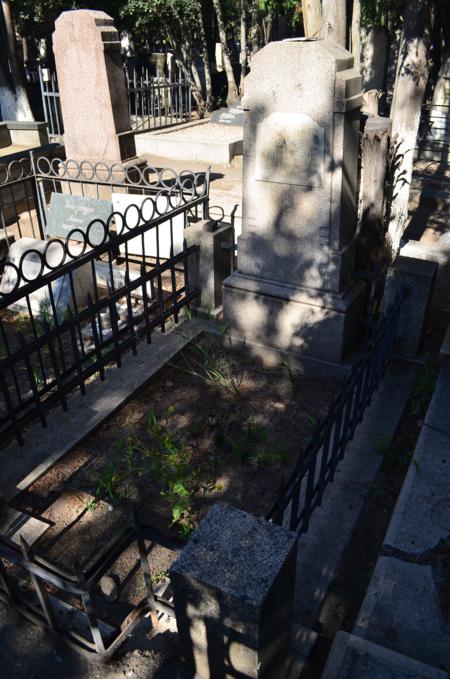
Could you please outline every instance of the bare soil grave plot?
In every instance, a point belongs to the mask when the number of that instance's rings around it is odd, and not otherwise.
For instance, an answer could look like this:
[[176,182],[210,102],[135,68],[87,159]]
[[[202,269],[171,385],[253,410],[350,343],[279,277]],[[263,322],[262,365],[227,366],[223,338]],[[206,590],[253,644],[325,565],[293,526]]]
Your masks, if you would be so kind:
[[[313,378],[296,373],[288,364],[265,368],[260,361],[210,335],[204,335],[195,340],[168,365],[127,405],[15,499],[15,507],[50,524],[32,545],[33,552],[60,568],[71,572],[75,560],[85,569],[130,522],[130,504],[137,506],[140,519],[163,535],[186,539],[214,502],[223,501],[257,515],[265,515],[275,501],[280,483],[293,471],[300,449],[310,441],[316,421],[324,417],[339,386],[337,380]],[[145,590],[142,576],[130,577],[138,556],[130,550],[114,566],[113,572],[126,592],[126,605],[136,605]],[[155,584],[163,579],[176,553],[157,545],[149,553],[150,570]],[[109,611],[108,620],[117,616]]]

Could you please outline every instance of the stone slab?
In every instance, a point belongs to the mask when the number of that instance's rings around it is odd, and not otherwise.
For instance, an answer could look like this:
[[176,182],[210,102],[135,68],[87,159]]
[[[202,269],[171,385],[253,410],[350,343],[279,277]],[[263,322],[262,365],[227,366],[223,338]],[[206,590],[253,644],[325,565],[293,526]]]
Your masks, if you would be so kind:
[[4,506],[0,512],[0,534],[13,542],[17,545],[21,544],[20,538],[23,536],[29,546],[33,545],[50,527],[51,524],[48,522],[12,508]]
[[411,388],[416,376],[416,368],[405,362],[394,362],[390,366],[355,432],[354,439],[348,444],[344,459],[338,464],[334,481],[326,490],[321,507],[316,509],[312,516],[308,532],[300,536],[297,561],[297,576],[295,622],[307,628],[315,628],[318,620],[321,607],[330,585],[337,572],[342,555],[350,539],[368,491],[382,464],[384,458],[377,451],[377,442],[382,437],[392,439],[411,393]]
[[[243,147],[242,134],[242,128],[236,127],[230,128],[223,126],[213,125],[224,130],[223,134],[217,133],[212,137],[208,119],[178,128],[170,128],[170,130],[154,132],[148,132],[136,135],[136,150],[139,155],[156,155],[169,159],[208,163],[213,163],[219,165],[229,165],[236,156],[241,156]],[[231,130],[236,131],[230,137]]]
[[321,679],[372,679],[447,679],[447,673],[373,643],[367,641],[346,632],[340,631],[336,637]]
[[211,122],[214,123],[230,126],[238,126],[242,127],[244,118],[244,111],[242,105],[238,102],[237,102],[229,108],[221,108],[213,112],[211,118]]
[[416,446],[410,466],[399,497],[366,595],[353,631],[357,635],[438,668],[450,672],[450,627],[448,597],[448,566],[450,555],[450,366],[444,366],[441,370]]
[[[179,214],[162,222],[158,226],[147,230],[144,235],[144,248],[142,244],[142,236],[138,236],[119,246],[122,253],[128,252],[130,254],[155,258],[159,255],[162,259],[171,257],[171,249],[173,245],[173,256],[179,254],[183,249],[185,218],[184,214]],[[114,212],[124,216],[126,222],[126,226],[116,216],[116,226],[119,234],[126,233],[128,229],[140,226],[151,220],[156,219],[170,209],[164,196],[146,196],[117,193],[112,192],[112,205]],[[130,206],[137,206],[140,211],[140,215],[137,209]]]
[[45,232],[48,237],[61,237],[66,238],[70,235],[70,240],[85,242],[85,236],[92,247],[106,241],[107,235],[102,224],[95,222],[100,219],[106,226],[113,210],[111,202],[99,199],[53,192],[50,198],[50,204],[47,210]]

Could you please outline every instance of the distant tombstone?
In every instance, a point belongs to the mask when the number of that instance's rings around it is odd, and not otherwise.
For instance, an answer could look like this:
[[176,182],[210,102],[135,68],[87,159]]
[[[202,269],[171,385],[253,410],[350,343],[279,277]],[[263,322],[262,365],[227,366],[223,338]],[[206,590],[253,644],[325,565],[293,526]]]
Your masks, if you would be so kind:
[[50,200],[50,205],[47,211],[46,235],[66,238],[70,234],[71,240],[84,242],[87,235],[88,243],[92,246],[97,245],[105,240],[105,230],[99,220],[106,224],[112,212],[112,205],[109,201],[86,197],[56,193],[52,193]]
[[362,101],[361,78],[350,53],[330,40],[296,39],[270,43],[254,56],[250,73],[245,79],[243,153],[243,212],[242,233],[237,242],[238,269],[224,282],[224,318],[232,334],[255,346],[273,348],[312,358],[338,363],[344,360],[359,334],[365,287],[354,278],[356,242],[356,220],[360,110]]
[[221,108],[213,112],[211,119],[211,123],[227,125],[232,126],[238,126],[242,127],[244,120],[244,113],[242,105],[239,102],[228,108]]
[[[7,295],[16,289],[18,274],[16,269],[25,253],[31,250],[23,259],[21,269],[23,276],[19,284],[19,289],[52,270],[44,266],[41,273],[42,263],[38,253],[43,254],[48,242],[25,237],[13,243],[10,248],[0,286],[0,295]],[[68,309],[73,303],[71,286],[69,276],[66,274],[51,282],[51,288],[59,322],[63,320]],[[89,263],[73,270],[72,277],[76,302],[82,307],[86,306],[87,295],[93,292],[93,281]],[[44,279],[38,289],[28,295],[32,313],[39,318],[52,318],[52,309],[49,288]],[[45,259],[51,268],[65,263],[65,255],[61,244],[57,242],[49,244]],[[15,302],[9,307],[13,310],[27,312],[28,308],[26,297]],[[71,253],[76,254],[77,246],[71,248]],[[15,267],[7,265],[11,262]],[[77,248],[80,253],[82,248]]]
[[150,63],[155,69],[157,77],[164,77],[164,71],[167,61],[167,57],[166,53],[152,53],[150,57]]
[[[149,228],[144,234],[144,250],[142,246],[142,235],[128,240],[126,249],[125,243],[120,245],[120,250],[123,254],[128,248],[128,254],[157,258],[157,256],[167,259],[171,257],[171,246],[173,237],[173,255],[177,255],[183,250],[184,234],[184,214],[179,214],[171,219],[165,220],[157,227]],[[112,193],[112,199],[113,211],[125,215],[128,227],[134,228],[143,224],[148,220],[157,218],[164,213],[167,208],[167,200],[164,196],[152,197],[150,201],[148,196]],[[116,218],[117,231],[123,235],[128,231],[127,226],[121,229]],[[141,211],[142,218],[140,221],[138,211],[129,206],[137,206]],[[152,208],[152,200],[156,207],[155,213]]]

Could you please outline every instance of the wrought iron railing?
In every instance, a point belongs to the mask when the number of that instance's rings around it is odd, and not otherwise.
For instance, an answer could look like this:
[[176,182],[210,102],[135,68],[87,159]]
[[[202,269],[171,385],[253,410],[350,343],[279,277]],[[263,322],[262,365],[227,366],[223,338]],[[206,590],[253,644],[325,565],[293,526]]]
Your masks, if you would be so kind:
[[56,73],[49,68],[44,68],[40,66],[38,68],[40,89],[45,120],[48,125],[48,132],[50,140],[58,139],[59,141],[64,133],[64,127],[61,109],[59,91]]
[[[99,557],[85,570],[75,562],[72,573],[47,561],[21,537],[20,546],[5,536],[0,536],[0,600],[12,605],[29,620],[59,634],[64,641],[79,651],[106,659],[110,657],[142,618],[149,614],[155,627],[158,623],[158,615],[165,614],[174,617],[172,596],[167,586],[155,587],[152,580],[156,574],[151,572],[149,562],[152,551],[157,545],[178,553],[183,548],[183,541],[157,533],[151,528],[140,523],[136,510],[133,510],[131,525],[123,530],[111,544],[106,541],[107,547],[99,546]],[[124,616],[119,622],[110,620],[105,613],[105,602],[102,598],[100,586],[101,577],[110,572],[123,556],[129,554],[131,549],[134,553],[135,561],[124,582],[119,584],[115,608],[124,610]],[[145,594],[137,604],[128,601],[123,591],[130,576],[141,581]]]
[[[139,70],[134,69],[130,72],[125,69],[125,78],[131,130],[142,131],[166,127],[189,121],[192,115],[192,85],[181,68],[175,68],[169,75],[161,74],[155,76],[151,75],[148,68],[143,68]],[[50,140],[60,139],[64,133],[64,124],[61,110],[59,89],[56,74],[48,68],[39,67],[39,78],[44,116],[48,126]]]
[[16,263],[9,258],[0,262],[0,433],[5,439],[13,434],[22,445],[22,429],[37,417],[46,425],[46,407],[59,403],[67,409],[67,396],[76,386],[84,394],[86,381],[97,373],[104,380],[106,365],[113,360],[120,368],[122,355],[129,350],[136,354],[139,341],[144,338],[150,343],[153,330],[158,327],[164,332],[168,319],[173,318],[177,323],[180,310],[199,294],[199,290],[190,289],[188,271],[189,259],[198,246],[187,247],[183,234],[191,216],[207,215],[209,184],[209,173],[180,173],[152,168],[145,169],[55,160],[41,158],[33,162],[37,187],[37,212],[43,234],[48,230],[48,197],[55,193],[98,196],[116,188],[131,197],[131,204],[122,212],[112,212],[107,220],[93,219],[83,233],[76,227],[66,237],[40,241],[24,252]]
[[276,502],[266,516],[268,520],[287,527],[300,533],[307,531],[311,517],[315,509],[321,505],[323,496],[328,484],[333,481],[338,463],[343,459],[348,444],[353,438],[357,426],[361,421],[384,372],[393,354],[398,337],[399,312],[404,296],[400,294],[383,315],[364,348],[362,355],[354,364],[350,375],[332,402],[327,417],[316,425],[311,441],[306,449],[300,451],[296,466],[289,479],[281,484]]
[[182,70],[178,69],[167,77],[159,75],[155,76],[150,75],[149,70],[145,68],[140,71],[134,70],[130,76],[126,73],[127,94],[131,128],[136,131],[141,131],[166,127],[190,121],[192,116],[192,85]]

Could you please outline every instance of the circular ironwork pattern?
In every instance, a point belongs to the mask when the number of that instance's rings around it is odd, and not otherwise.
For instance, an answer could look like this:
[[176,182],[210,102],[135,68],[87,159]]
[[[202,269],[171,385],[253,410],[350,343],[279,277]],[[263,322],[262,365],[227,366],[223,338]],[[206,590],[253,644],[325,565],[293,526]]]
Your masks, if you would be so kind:
[[[178,173],[172,168],[159,168],[147,165],[141,166],[135,164],[125,165],[118,163],[108,164],[103,161],[93,162],[87,160],[79,161],[71,159],[63,160],[57,157],[50,160],[44,156],[34,159],[37,176],[46,179],[59,179],[74,180],[86,182],[120,185],[133,187],[166,190],[172,191],[176,189],[184,195],[195,197],[207,196],[208,186],[207,173],[184,170]],[[30,170],[27,174],[33,174]]]
[[11,161],[8,165],[0,165],[0,186],[8,184],[12,182],[23,180],[33,176],[33,170],[29,158],[23,158]]
[[[35,159],[36,176],[45,179],[55,178],[91,182],[111,183],[153,190],[152,195],[146,195],[141,205],[131,204],[122,212],[112,211],[106,222],[98,218],[91,220],[85,230],[76,227],[70,231],[65,238],[53,238],[48,241],[42,251],[32,247],[23,253],[18,264],[11,261],[3,260],[0,269],[8,278],[8,292],[0,292],[0,300],[14,292],[22,285],[32,283],[61,267],[66,262],[77,259],[89,251],[103,246],[109,241],[114,241],[116,246],[136,227],[144,225],[151,226],[166,216],[169,221],[174,211],[185,206],[189,212],[190,203],[208,195],[208,178],[206,173],[195,173],[185,169],[179,174],[169,168],[159,169],[147,166],[143,168],[133,165],[124,167],[119,164],[108,165],[103,162],[98,162],[51,159],[44,156]],[[12,181],[11,177],[24,178],[33,177],[33,171],[26,159],[20,159],[0,168],[0,184]],[[33,262],[39,266],[38,274],[30,278],[24,271],[27,257],[33,253]],[[54,256],[55,247],[59,247],[62,251],[55,265]],[[136,194],[142,200],[142,195]],[[6,180],[1,173],[3,170]]]

